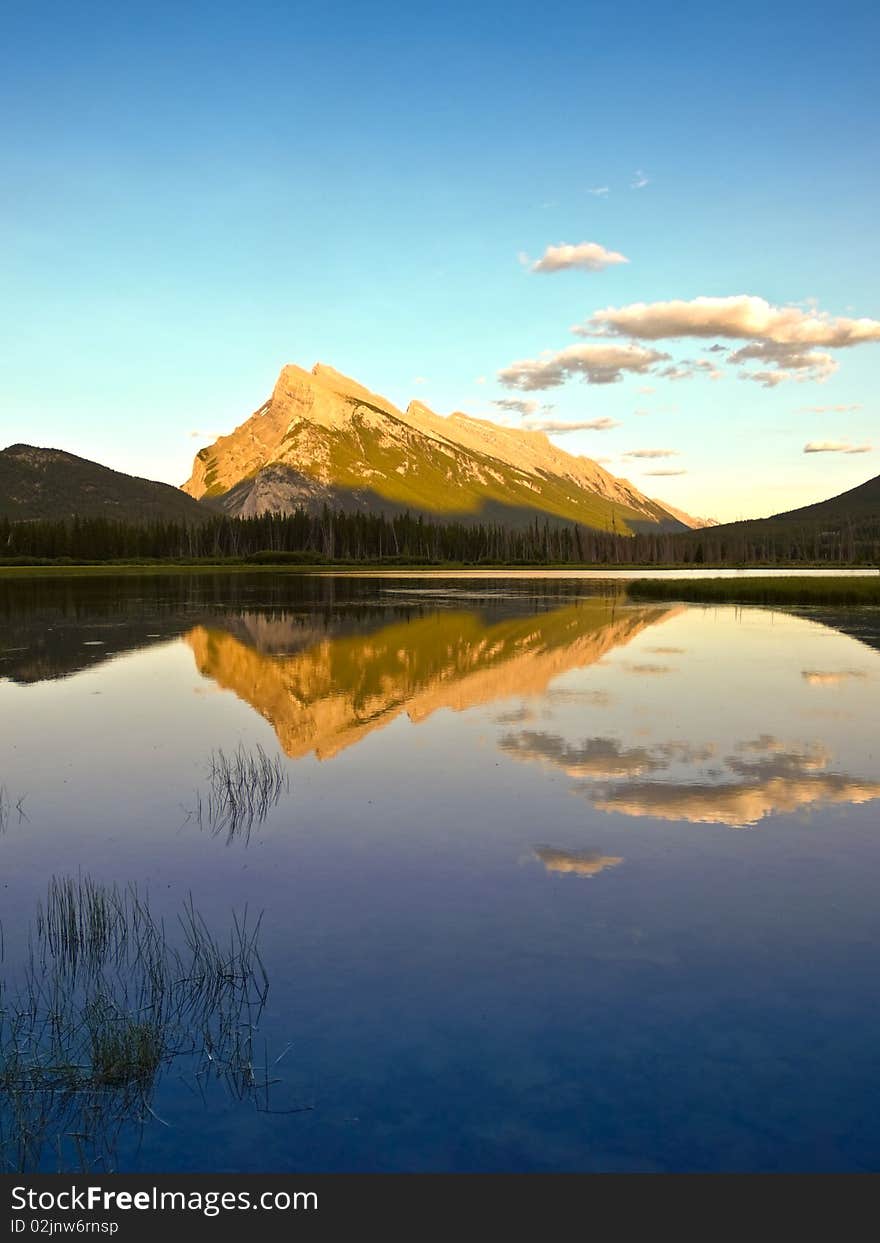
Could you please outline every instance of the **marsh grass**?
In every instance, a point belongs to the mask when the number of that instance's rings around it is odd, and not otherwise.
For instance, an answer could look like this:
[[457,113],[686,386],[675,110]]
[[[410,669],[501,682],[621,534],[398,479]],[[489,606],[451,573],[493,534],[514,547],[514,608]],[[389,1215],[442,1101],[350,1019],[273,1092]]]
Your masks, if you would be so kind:
[[161,1031],[154,1023],[136,1021],[127,1016],[121,1017],[111,1011],[108,1016],[99,1002],[95,1012],[87,1017],[91,1043],[92,1080],[98,1085],[120,1087],[132,1084],[152,1084],[161,1064],[164,1052]]
[[221,749],[212,754],[206,795],[198,794],[194,815],[201,828],[206,828],[214,835],[225,835],[228,842],[241,835],[248,841],[254,824],[262,824],[289,788],[289,778],[279,757],[270,758],[260,745],[250,752],[240,744],[230,756]]
[[867,576],[817,577],[775,575],[766,577],[734,578],[668,579],[664,580],[638,579],[627,584],[628,594],[635,599],[668,600],[714,603],[736,603],[810,605],[880,605],[880,575]]
[[174,942],[135,887],[104,886],[88,877],[53,878],[31,928],[23,975],[15,986],[0,986],[0,1158],[7,1171],[45,1169],[52,1153],[57,1169],[113,1169],[120,1138],[127,1128],[140,1128],[154,1113],[151,1103],[161,1074],[173,1065],[203,1093],[207,1080],[218,1080],[238,1099],[251,1098],[258,1107],[268,1107],[269,1066],[256,1066],[253,1043],[268,991],[268,979],[257,947],[261,920],[235,914],[227,938],[215,937],[189,898],[180,914]]

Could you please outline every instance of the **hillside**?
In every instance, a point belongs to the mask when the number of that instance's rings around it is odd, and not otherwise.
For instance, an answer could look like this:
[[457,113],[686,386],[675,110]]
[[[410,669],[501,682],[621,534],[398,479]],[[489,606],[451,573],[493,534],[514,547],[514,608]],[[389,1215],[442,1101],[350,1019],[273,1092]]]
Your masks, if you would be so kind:
[[880,549],[880,475],[854,488],[823,501],[761,519],[746,520],[714,527],[710,534],[718,546],[726,542],[728,546],[740,545],[756,550],[765,549],[766,554],[803,559],[828,559],[829,555],[841,560],[875,560]]
[[519,526],[547,519],[627,534],[650,530],[680,531],[702,524],[647,497],[626,480],[616,478],[589,459],[564,453],[541,433],[508,428],[457,413],[444,417],[413,401],[405,412],[330,368],[319,363],[309,372],[293,365],[283,368],[270,399],[239,427],[197,453],[191,476],[182,489],[196,499],[212,498],[228,513],[244,516],[291,511],[300,506],[393,514],[408,510],[444,520],[495,521]]
[[781,513],[763,521],[800,523],[816,521],[834,523],[856,521],[861,522],[874,520],[880,528],[880,475],[834,497],[791,511]]
[[0,451],[0,517],[15,521],[62,520],[74,517],[91,518],[102,516],[125,522],[141,524],[162,520],[189,523],[203,522],[210,512],[173,486],[127,475],[61,450],[17,444]]

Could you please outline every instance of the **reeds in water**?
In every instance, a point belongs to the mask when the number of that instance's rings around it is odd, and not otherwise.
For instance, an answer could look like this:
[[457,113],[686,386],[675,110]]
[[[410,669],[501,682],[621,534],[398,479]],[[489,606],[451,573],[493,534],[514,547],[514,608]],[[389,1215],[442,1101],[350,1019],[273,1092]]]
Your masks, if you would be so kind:
[[0,784],[0,834],[5,833],[13,815],[17,816],[18,822],[29,819],[23,809],[24,796],[13,802],[5,786]]
[[180,915],[177,940],[173,942],[136,889],[103,885],[88,877],[53,878],[32,927],[24,975],[16,987],[0,986],[0,1158],[7,1171],[44,1169],[52,1151],[58,1168],[112,1169],[119,1139],[125,1128],[142,1125],[153,1112],[151,1103],[159,1077],[165,1069],[185,1058],[198,1088],[209,1078],[221,1080],[236,1096],[268,1094],[268,1068],[255,1069],[252,1043],[269,988],[258,946],[260,920],[234,915],[228,937],[221,940],[210,930],[190,898]]
[[242,835],[247,840],[254,825],[263,823],[289,787],[289,778],[279,757],[270,758],[259,744],[252,752],[240,744],[230,756],[221,749],[212,754],[207,795],[198,794],[195,815],[200,827],[206,827],[214,835],[225,834],[228,841]]

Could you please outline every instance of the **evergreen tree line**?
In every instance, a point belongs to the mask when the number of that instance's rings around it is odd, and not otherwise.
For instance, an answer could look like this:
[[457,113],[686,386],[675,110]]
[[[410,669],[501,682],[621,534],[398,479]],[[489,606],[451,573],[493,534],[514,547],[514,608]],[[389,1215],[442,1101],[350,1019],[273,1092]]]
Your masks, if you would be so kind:
[[392,516],[334,511],[325,507],[315,514],[300,509],[289,515],[269,514],[251,518],[213,517],[196,526],[168,520],[138,526],[107,518],[14,522],[0,517],[0,558],[10,560],[110,561],[228,559],[327,561],[378,561],[549,564],[768,564],[794,562],[874,563],[880,560],[880,521],[849,522],[829,531],[828,522],[791,529],[780,524],[757,524],[684,533],[641,533],[630,537],[541,519],[519,529],[491,523],[435,523],[408,513]]

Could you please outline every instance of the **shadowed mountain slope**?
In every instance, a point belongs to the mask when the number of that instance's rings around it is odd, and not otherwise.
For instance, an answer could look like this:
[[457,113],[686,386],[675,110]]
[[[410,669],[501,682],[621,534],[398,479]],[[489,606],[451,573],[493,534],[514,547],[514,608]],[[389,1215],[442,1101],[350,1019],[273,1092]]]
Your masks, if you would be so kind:
[[164,521],[200,523],[211,513],[173,486],[127,475],[62,450],[17,444],[0,451],[0,516],[19,521],[106,517],[113,520],[136,524]]

